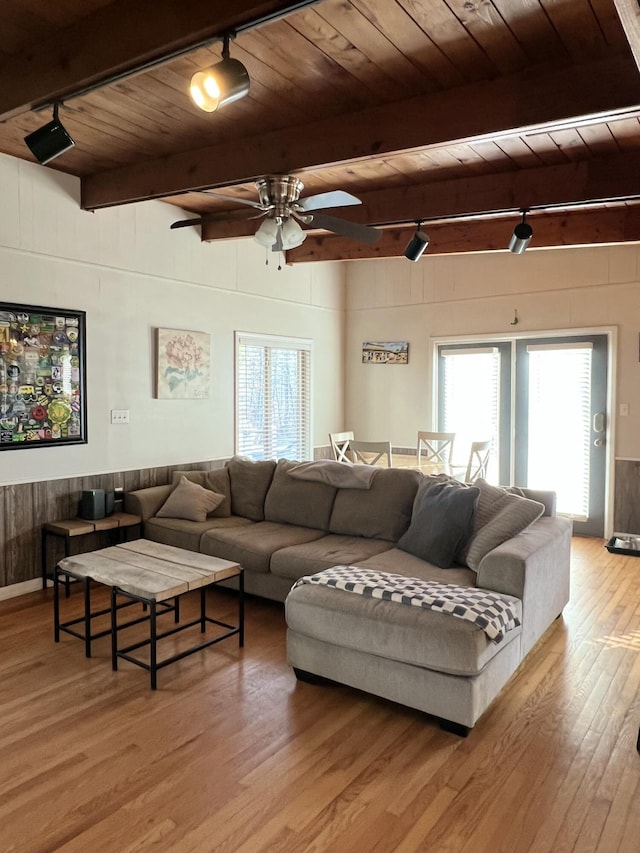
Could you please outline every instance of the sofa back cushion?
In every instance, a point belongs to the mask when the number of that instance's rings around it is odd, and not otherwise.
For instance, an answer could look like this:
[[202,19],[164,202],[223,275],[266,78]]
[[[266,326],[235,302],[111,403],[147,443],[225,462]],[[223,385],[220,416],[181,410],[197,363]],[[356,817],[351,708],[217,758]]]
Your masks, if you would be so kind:
[[254,521],[264,521],[264,504],[266,495],[271,483],[276,466],[275,460],[255,461],[235,455],[226,464],[229,473],[231,494],[231,510],[233,514],[247,518]]
[[172,485],[174,489],[184,476],[191,482],[218,493],[223,496],[223,501],[213,510],[206,514],[208,518],[221,517],[229,517],[231,513],[231,497],[229,473],[226,467],[212,470],[200,470],[174,471],[172,477]]
[[286,460],[278,460],[272,481],[266,496],[264,508],[266,521],[285,523],[327,531],[337,489],[324,483],[301,480],[289,475],[289,471],[297,467],[300,463]]
[[422,475],[417,471],[406,469],[390,469],[378,468],[369,490],[357,489],[338,489],[330,519],[329,527],[330,533],[380,539],[396,542],[408,528],[411,518],[413,504]]

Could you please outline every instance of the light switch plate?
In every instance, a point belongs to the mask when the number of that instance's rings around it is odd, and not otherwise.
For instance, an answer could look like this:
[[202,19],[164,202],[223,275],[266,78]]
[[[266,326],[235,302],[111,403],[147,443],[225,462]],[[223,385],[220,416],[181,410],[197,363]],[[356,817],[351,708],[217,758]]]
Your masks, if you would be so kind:
[[111,424],[129,424],[130,420],[129,418],[130,414],[129,410],[111,410]]

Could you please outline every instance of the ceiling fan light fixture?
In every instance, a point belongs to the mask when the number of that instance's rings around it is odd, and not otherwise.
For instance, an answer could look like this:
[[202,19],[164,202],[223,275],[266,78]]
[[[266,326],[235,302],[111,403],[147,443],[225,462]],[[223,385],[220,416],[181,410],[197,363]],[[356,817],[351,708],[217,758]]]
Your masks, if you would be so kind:
[[293,249],[302,245],[307,236],[299,224],[294,219],[289,218],[282,224],[281,231],[281,240],[283,250]]
[[271,248],[276,243],[278,230],[278,225],[274,218],[266,218],[257,230],[254,236],[254,240],[266,248]]
[[190,95],[195,104],[202,110],[206,112],[213,112],[247,95],[250,87],[250,79],[246,67],[238,60],[229,57],[229,36],[225,35],[222,56],[222,60],[214,66],[197,72],[192,76],[190,86]]
[[517,254],[521,254],[525,252],[533,236],[533,228],[525,221],[527,210],[522,210],[522,222],[515,226],[513,233],[510,240],[508,248],[510,252]]

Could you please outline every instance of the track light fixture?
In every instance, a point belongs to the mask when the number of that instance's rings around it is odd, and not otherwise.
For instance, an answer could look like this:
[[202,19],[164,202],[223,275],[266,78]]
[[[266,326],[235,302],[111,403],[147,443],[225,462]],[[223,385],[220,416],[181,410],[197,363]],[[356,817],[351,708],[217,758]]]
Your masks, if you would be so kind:
[[404,256],[412,262],[417,262],[429,244],[429,238],[427,234],[421,230],[421,221],[416,222],[416,230],[404,252]]
[[75,142],[59,120],[58,116],[59,104],[55,103],[53,107],[53,120],[25,137],[24,141],[38,161],[42,164],[46,164],[74,146]]
[[239,60],[231,59],[229,53],[229,43],[231,36],[226,33],[223,38],[222,60],[215,65],[205,70],[196,72],[191,78],[190,91],[191,98],[198,107],[206,112],[212,112],[247,95],[250,87],[250,79],[246,68]]
[[527,209],[522,209],[522,222],[515,226],[508,248],[510,252],[517,254],[522,254],[528,247],[533,235],[533,228],[524,220],[526,219]]

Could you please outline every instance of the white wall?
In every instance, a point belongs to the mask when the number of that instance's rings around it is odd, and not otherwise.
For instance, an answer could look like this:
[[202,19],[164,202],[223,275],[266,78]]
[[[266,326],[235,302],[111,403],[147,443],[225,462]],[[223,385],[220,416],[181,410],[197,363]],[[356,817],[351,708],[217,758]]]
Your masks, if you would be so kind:
[[[180,210],[156,201],[90,213],[79,209],[79,180],[48,168],[0,155],[0,301],[83,310],[87,312],[88,445],[0,451],[0,484],[176,464],[231,455],[234,450],[234,330],[304,337],[314,340],[314,444],[326,444],[328,432],[344,421],[344,265],[332,263],[277,268],[277,255],[265,266],[265,252],[250,239],[203,245],[196,229],[169,230],[170,223],[181,216]],[[166,401],[153,398],[153,331],[156,327],[183,328],[212,333],[212,378],[210,400]],[[110,425],[110,409],[129,409],[131,425]]]
[[[495,335],[565,329],[617,327],[617,369],[616,400],[629,403],[629,417],[616,418],[616,457],[640,459],[640,247],[630,244],[622,246],[528,251],[520,256],[504,253],[425,257],[416,263],[398,259],[350,263],[347,268],[347,403],[345,428],[354,429],[364,440],[391,439],[395,445],[414,446],[417,429],[432,429],[432,339],[451,336]],[[364,340],[409,341],[409,366],[361,364],[361,345]],[[510,326],[517,309],[519,325]]]

